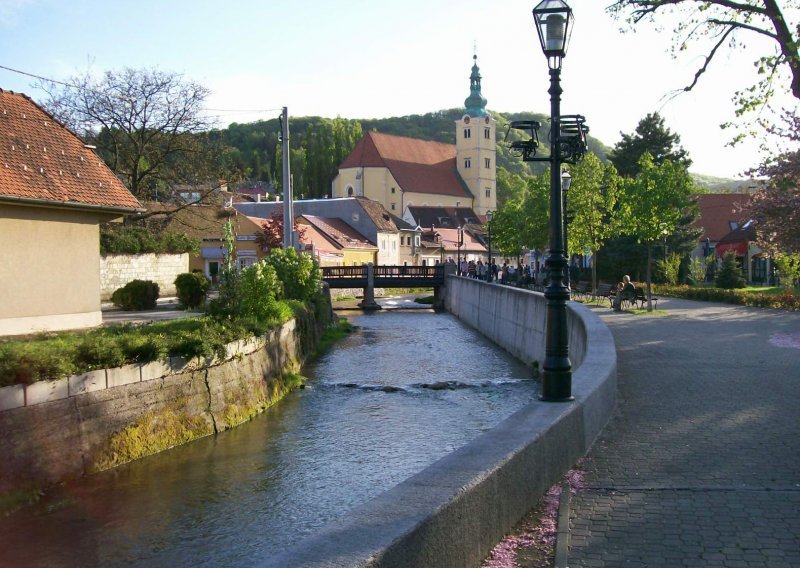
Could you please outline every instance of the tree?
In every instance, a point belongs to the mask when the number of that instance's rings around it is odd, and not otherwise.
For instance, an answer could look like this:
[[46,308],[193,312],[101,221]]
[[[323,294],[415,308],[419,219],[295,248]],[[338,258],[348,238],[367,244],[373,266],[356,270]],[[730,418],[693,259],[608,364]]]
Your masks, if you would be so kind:
[[692,162],[687,153],[680,145],[680,137],[667,128],[663,119],[658,112],[646,115],[638,124],[634,133],[630,134],[621,133],[622,140],[618,142],[608,156],[609,160],[614,164],[619,174],[625,177],[634,177],[639,171],[639,161],[646,152],[650,154],[653,162],[658,166],[668,160],[680,164],[686,169],[690,167]]
[[524,249],[545,249],[548,240],[549,196],[549,173],[527,179],[526,189],[522,194],[505,202],[497,211],[492,221],[492,243],[504,256],[519,256]]
[[616,219],[616,211],[619,194],[620,180],[614,165],[604,164],[593,154],[587,154],[583,160],[571,168],[572,182],[567,197],[568,241],[569,253],[583,254],[588,249],[592,254],[592,285],[595,290],[597,281],[597,252],[608,239],[617,234],[618,226]]
[[[269,219],[264,220],[261,224],[261,229],[256,236],[256,242],[263,250],[268,252],[274,249],[279,249],[283,247],[284,218],[283,207],[274,211]],[[305,235],[306,229],[299,226],[295,218],[293,226],[294,231],[298,233],[298,242],[302,241]]]
[[106,71],[99,79],[87,74],[67,80],[71,87],[49,83],[41,85],[49,95],[43,106],[59,120],[97,146],[98,153],[135,196],[146,200],[164,196],[156,190],[179,183],[205,181],[214,173],[207,171],[207,166],[216,162],[213,158],[218,152],[212,151],[205,133],[212,124],[201,114],[209,90],[200,84],[186,80],[179,74],[151,69],[125,69],[118,72]]
[[[747,206],[747,212],[754,221],[759,246],[767,250],[774,256],[779,253],[788,254],[800,254],[800,178],[800,150],[786,151],[770,161],[765,163],[755,172],[760,176],[768,178],[766,185],[756,192]],[[786,117],[787,127],[779,132],[789,142],[796,146],[800,140],[800,117],[790,115]]]
[[673,33],[673,54],[688,50],[690,44],[702,44],[703,55],[693,78],[683,91],[692,91],[721,49],[734,50],[745,44],[747,38],[761,37],[770,40],[774,46],[774,50],[757,58],[754,63],[760,78],[756,84],[734,94],[738,116],[768,103],[774,93],[775,82],[785,79],[793,96],[800,100],[800,58],[798,54],[798,21],[789,22],[783,12],[796,17],[800,3],[796,0],[784,0],[782,9],[777,0],[617,0],[607,8],[614,17],[625,18],[632,27],[642,22],[654,22],[658,19],[667,19],[672,15],[677,15],[677,23]]
[[685,211],[691,204],[690,197],[695,189],[692,179],[683,166],[667,161],[659,165],[655,164],[648,152],[639,161],[640,171],[636,177],[625,181],[620,201],[620,217],[623,232],[636,238],[647,247],[647,261],[646,272],[648,311],[652,311],[651,291],[652,275],[652,246],[667,234],[672,234],[685,215]]
[[735,255],[731,250],[724,254],[721,267],[716,279],[716,287],[727,289],[741,288],[745,288],[745,281],[741,274],[741,269],[738,267]]

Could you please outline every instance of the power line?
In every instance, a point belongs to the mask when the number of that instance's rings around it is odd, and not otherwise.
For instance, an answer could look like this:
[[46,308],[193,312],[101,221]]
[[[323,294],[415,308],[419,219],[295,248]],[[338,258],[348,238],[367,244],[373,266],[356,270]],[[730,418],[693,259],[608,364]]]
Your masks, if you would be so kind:
[[[0,68],[8,71],[51,83],[78,90],[90,92],[100,95],[110,96],[124,100],[129,100],[128,98],[122,97],[104,92],[91,89],[87,87],[57,80],[32,73],[0,65]],[[211,108],[203,109],[204,111],[213,112],[244,113],[264,113],[282,111],[282,108],[262,109],[217,109]]]

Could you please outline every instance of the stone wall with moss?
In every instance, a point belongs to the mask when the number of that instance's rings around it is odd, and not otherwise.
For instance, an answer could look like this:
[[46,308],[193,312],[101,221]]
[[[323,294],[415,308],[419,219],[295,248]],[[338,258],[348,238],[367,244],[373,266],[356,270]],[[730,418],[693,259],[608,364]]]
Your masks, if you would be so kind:
[[0,503],[19,491],[27,491],[33,486],[43,488],[67,479],[110,468],[235,426],[249,420],[273,404],[299,384],[298,372],[305,357],[312,352],[329,320],[323,309],[316,314],[309,313],[298,317],[263,337],[240,343],[239,348],[229,349],[229,358],[224,361],[188,361],[161,377],[85,393],[54,401],[0,412]]

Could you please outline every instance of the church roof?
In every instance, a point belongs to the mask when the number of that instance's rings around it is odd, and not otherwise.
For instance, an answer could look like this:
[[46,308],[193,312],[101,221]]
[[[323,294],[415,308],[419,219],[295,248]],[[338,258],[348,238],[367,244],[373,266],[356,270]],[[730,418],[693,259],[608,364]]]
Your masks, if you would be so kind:
[[387,167],[404,192],[409,192],[455,196],[469,198],[473,197],[457,171],[456,160],[456,145],[373,132],[368,131],[341,165],[340,169],[360,167]]
[[474,63],[471,71],[470,82],[470,95],[465,101],[466,114],[472,117],[482,117],[487,116],[486,106],[488,102],[481,92],[481,77],[477,61],[477,55],[473,56]]
[[95,208],[102,211],[133,212],[141,209],[141,205],[115,175],[83,141],[25,95],[0,89],[0,200],[34,203],[66,207]]
[[465,207],[416,206],[408,206],[408,211],[416,222],[423,228],[455,228],[469,224],[480,224],[480,218],[471,208]]

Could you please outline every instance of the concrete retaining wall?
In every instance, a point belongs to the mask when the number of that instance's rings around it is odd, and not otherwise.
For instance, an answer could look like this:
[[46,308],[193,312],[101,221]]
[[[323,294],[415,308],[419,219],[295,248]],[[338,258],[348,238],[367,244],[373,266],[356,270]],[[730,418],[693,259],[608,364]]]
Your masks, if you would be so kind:
[[[521,517],[536,505],[542,494],[584,455],[611,415],[616,399],[616,352],[612,336],[596,315],[582,305],[569,303],[569,316],[574,403],[534,403],[520,410],[492,429],[399,485],[360,506],[283,553],[261,562],[264,567],[414,567],[461,568],[479,565],[488,552]],[[543,359],[545,299],[542,294],[456,277],[448,277],[446,308],[527,363]]]
[[165,361],[95,371],[61,380],[0,388],[0,453],[0,494],[32,485],[41,487],[127,461],[113,444],[116,437],[134,424],[150,420],[153,426],[166,416],[177,420],[191,438],[218,432],[239,424],[268,406],[285,391],[284,373],[298,371],[306,353],[310,352],[326,322],[315,322],[312,315],[306,314],[263,337],[229,344],[226,361],[173,358]]
[[100,260],[100,288],[101,300],[108,300],[115,290],[136,279],[143,280],[150,280],[156,282],[159,286],[161,296],[172,296],[176,294],[174,283],[176,276],[189,271],[189,256],[187,252],[183,254],[145,254],[133,255],[117,254],[101,255]]

